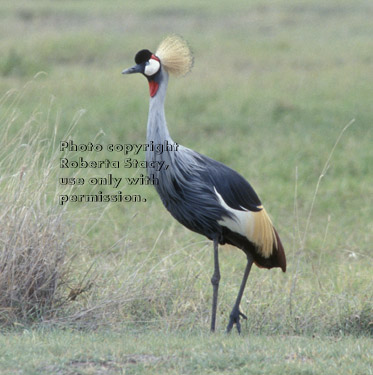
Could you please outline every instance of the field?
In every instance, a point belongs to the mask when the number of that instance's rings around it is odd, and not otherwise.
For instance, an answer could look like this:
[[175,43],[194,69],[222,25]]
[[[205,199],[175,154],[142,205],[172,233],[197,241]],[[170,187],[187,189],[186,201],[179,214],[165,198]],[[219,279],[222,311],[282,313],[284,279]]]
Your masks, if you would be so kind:
[[[373,5],[368,1],[322,0],[228,1],[203,2],[195,1],[74,1],[54,2],[43,0],[11,2],[0,0],[0,229],[0,373],[57,374],[373,374],[373,284],[372,279],[373,201],[372,92],[373,82]],[[60,169],[60,158],[95,160],[123,158],[110,152],[60,152],[60,141],[72,140],[77,144],[145,144],[149,93],[144,76],[122,76],[120,71],[133,65],[134,54],[143,47],[154,51],[163,37],[173,32],[183,36],[189,42],[195,59],[192,72],[184,78],[170,79],[165,110],[170,133],[175,141],[229,165],[248,179],[260,196],[281,237],[287,255],[288,271],[253,269],[240,307],[249,319],[242,324],[242,335],[223,333],[244,272],[245,256],[241,251],[228,246],[220,247],[221,276],[216,335],[209,334],[213,263],[212,243],[178,224],[163,207],[152,186],[60,186],[60,177],[107,177],[110,172],[117,177],[139,177],[144,169]],[[60,203],[60,195],[114,193],[119,191],[126,195],[141,194],[146,203]],[[136,159],[145,160],[143,152]]]

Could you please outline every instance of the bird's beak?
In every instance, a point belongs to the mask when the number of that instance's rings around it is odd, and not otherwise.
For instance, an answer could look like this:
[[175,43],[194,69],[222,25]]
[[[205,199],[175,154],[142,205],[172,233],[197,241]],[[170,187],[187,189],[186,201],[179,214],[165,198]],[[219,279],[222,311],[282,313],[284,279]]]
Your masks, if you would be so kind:
[[123,70],[122,73],[123,74],[129,74],[138,73],[142,73],[143,69],[143,68],[140,64],[136,65],[128,69]]

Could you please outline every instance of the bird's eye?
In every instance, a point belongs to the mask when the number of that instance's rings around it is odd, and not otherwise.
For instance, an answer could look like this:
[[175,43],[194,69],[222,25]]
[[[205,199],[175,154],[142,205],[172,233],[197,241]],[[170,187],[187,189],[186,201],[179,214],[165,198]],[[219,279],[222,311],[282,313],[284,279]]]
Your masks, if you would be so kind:
[[159,71],[160,67],[160,62],[154,59],[150,59],[146,64],[144,72],[146,76],[151,76],[155,74]]

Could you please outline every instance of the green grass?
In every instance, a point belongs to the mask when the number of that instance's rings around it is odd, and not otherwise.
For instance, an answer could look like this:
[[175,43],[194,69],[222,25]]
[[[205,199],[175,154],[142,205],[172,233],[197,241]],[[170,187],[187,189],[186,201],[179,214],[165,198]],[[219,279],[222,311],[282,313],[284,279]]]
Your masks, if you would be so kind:
[[[19,190],[24,198],[17,207],[21,213],[39,211],[33,217],[58,212],[69,241],[68,256],[73,256],[68,281],[58,292],[66,295],[84,289],[73,302],[39,321],[36,328],[19,318],[5,320],[16,328],[7,328],[0,351],[1,371],[33,373],[121,373],[123,366],[127,373],[241,373],[368,374],[372,372],[373,287],[372,280],[373,201],[372,94],[373,6],[368,2],[305,0],[292,4],[284,0],[268,1],[164,1],[125,2],[113,1],[78,1],[51,2],[43,0],[11,2],[0,0],[0,127],[2,131],[0,145],[0,220]],[[141,48],[155,49],[162,38],[173,31],[184,36],[192,47],[195,63],[192,73],[182,79],[170,79],[165,111],[172,139],[229,165],[247,178],[258,192],[274,222],[284,244],[288,261],[288,272],[253,269],[241,307],[249,319],[243,326],[242,337],[222,335],[243,274],[245,255],[237,249],[221,247],[221,286],[219,292],[218,335],[208,335],[211,299],[212,243],[180,226],[166,211],[152,187],[142,186],[122,189],[125,194],[139,193],[148,199],[145,204],[69,204],[59,212],[57,178],[68,174],[58,169],[58,143],[69,135],[77,143],[145,143],[149,88],[143,76],[121,76],[122,69],[132,66],[135,53]],[[346,130],[335,149],[323,178],[319,179],[338,136],[353,118],[353,124]],[[108,170],[70,172],[84,178],[108,175]],[[142,172],[133,170],[113,173],[127,178]],[[86,186],[71,190],[77,193],[100,190]],[[115,158],[104,152],[86,159]],[[20,171],[27,172],[27,185],[20,183]],[[0,319],[10,311],[0,305]]]
[[0,371],[4,370],[8,373],[47,374],[201,374],[333,374],[370,374],[373,367],[372,342],[367,338],[341,337],[343,338],[286,336],[264,336],[260,335],[241,337],[234,335],[181,332],[154,332],[134,333],[130,331],[111,333],[84,333],[73,331],[49,331],[43,332],[26,330],[21,333],[0,337]]

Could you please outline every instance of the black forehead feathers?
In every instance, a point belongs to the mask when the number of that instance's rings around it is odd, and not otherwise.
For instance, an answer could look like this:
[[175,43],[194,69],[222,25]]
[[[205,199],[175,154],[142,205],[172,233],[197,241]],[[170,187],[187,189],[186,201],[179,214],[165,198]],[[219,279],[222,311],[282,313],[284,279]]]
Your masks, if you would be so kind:
[[135,57],[135,60],[136,64],[140,64],[146,62],[151,58],[152,54],[153,53],[146,49],[145,49],[138,51]]

